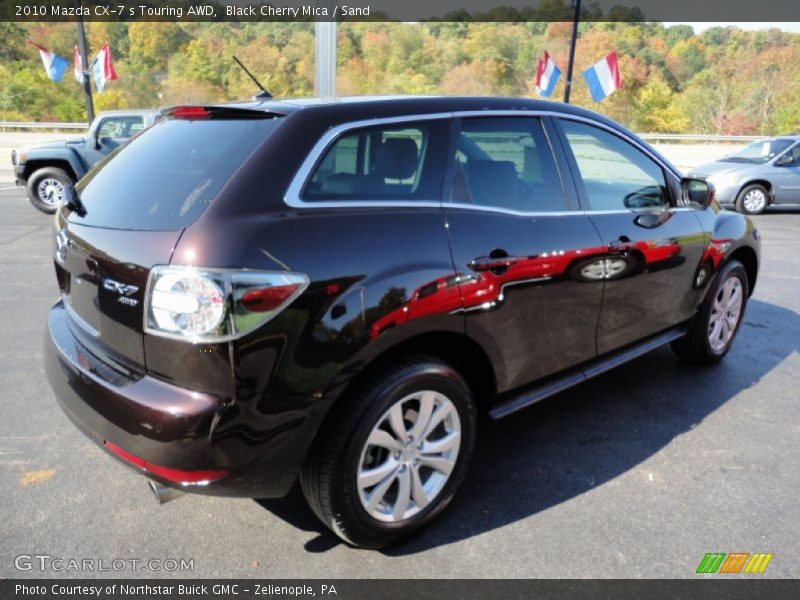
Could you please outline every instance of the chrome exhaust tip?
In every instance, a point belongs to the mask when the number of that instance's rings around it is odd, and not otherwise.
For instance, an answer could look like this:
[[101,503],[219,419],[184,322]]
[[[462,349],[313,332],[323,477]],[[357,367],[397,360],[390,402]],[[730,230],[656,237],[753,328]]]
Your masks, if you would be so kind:
[[152,480],[148,480],[148,484],[151,490],[154,494],[159,504],[164,504],[170,501],[185,495],[185,492],[175,489]]

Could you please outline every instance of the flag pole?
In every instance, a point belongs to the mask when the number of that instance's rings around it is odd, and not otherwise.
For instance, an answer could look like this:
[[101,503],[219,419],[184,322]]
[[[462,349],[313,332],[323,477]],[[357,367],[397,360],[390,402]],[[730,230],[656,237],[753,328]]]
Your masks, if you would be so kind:
[[581,4],[581,0],[573,0],[573,5],[575,10],[574,15],[572,31],[569,54],[567,73],[565,84],[564,102],[568,104],[570,101],[570,96],[573,74],[573,69],[578,31],[579,20]]
[[77,18],[78,48],[82,63],[83,75],[83,82],[82,84],[86,106],[87,115],[89,123],[93,121],[95,116],[89,72],[89,65],[87,57],[87,45],[84,24],[80,14]]

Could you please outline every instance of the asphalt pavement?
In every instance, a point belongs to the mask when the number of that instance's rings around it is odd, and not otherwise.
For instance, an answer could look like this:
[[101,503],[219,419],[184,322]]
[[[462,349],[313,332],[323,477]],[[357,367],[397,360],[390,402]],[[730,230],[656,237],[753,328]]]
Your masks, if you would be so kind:
[[[121,576],[340,578],[543,577],[561,578],[692,577],[707,552],[768,552],[774,555],[762,577],[800,576],[800,404],[800,211],[784,210],[755,218],[763,237],[763,268],[736,344],[722,365],[712,368],[688,368],[664,348],[502,421],[481,424],[474,463],[460,493],[439,521],[412,540],[383,552],[354,550],[343,544],[316,521],[297,490],[285,499],[261,501],[188,496],[159,507],[142,477],[113,460],[83,437],[60,411],[45,380],[41,359],[46,313],[58,295],[49,252],[51,218],[32,209],[20,190],[0,190],[0,301],[2,324],[0,395],[0,577]],[[69,571],[69,559],[93,560],[95,569],[126,561],[122,571]],[[170,572],[169,559],[191,561],[192,570]]]

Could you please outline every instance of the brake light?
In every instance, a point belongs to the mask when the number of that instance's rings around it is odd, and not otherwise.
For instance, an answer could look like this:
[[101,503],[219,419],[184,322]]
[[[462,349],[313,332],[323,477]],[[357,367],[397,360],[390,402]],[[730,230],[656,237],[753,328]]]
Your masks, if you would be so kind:
[[210,112],[206,109],[200,106],[179,106],[171,109],[166,113],[173,118],[186,119],[204,119],[210,117]]
[[228,474],[228,470],[203,470],[195,471],[176,469],[162,466],[151,463],[124,450],[118,446],[106,440],[103,445],[110,451],[124,461],[134,466],[142,469],[151,474],[173,483],[180,484],[185,484],[204,485],[220,479],[224,477]]
[[151,271],[145,296],[144,327],[146,333],[197,343],[216,343],[236,339],[263,325],[282,311],[304,291],[308,284],[308,278],[303,274],[283,272],[266,272],[245,270],[205,269],[182,266],[156,266]]

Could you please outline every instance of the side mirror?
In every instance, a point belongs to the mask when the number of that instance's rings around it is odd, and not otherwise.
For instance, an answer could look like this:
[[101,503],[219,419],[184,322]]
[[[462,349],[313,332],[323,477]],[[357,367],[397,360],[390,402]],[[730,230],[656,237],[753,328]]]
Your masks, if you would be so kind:
[[795,158],[790,152],[781,156],[775,161],[774,166],[787,166],[795,164]]
[[101,146],[99,134],[99,131],[96,131],[93,135],[93,140],[94,148],[95,150],[99,150]]
[[682,204],[706,208],[711,205],[715,196],[715,191],[713,185],[704,180],[689,178],[684,178],[681,180]]

